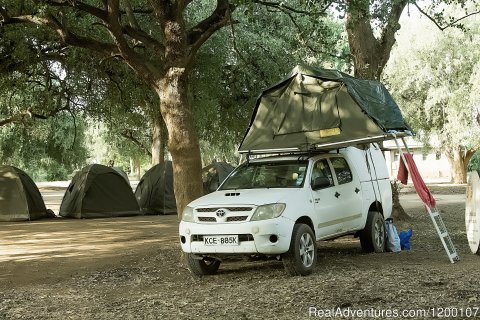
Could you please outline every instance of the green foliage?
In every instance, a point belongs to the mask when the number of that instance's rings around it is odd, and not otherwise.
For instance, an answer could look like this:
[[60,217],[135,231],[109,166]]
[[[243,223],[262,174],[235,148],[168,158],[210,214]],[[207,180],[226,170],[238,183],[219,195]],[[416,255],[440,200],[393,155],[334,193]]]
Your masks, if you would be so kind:
[[468,164],[468,171],[480,171],[480,151],[477,151],[474,155],[470,160],[470,161]]
[[284,79],[294,66],[300,63],[305,63],[317,66],[345,69],[350,67],[349,60],[344,58],[348,55],[346,36],[341,25],[330,18],[313,15],[286,13],[278,10],[273,11],[253,3],[234,12],[234,18],[238,23],[226,27],[213,35],[198,53],[194,70],[191,77],[190,98],[194,110],[197,127],[201,140],[201,148],[204,161],[227,159],[234,162],[238,161],[235,152],[249,124],[256,100],[261,91]]
[[34,180],[41,181],[49,181],[70,179],[73,172],[78,169],[84,166],[88,157],[88,152],[85,146],[85,137],[83,133],[85,125],[83,120],[79,118],[75,120],[68,114],[61,114],[56,117],[45,120],[36,120],[13,126],[6,126],[0,127],[0,163],[7,164],[19,167],[31,175]]
[[474,116],[480,104],[478,92],[478,71],[480,67],[480,53],[478,49],[480,24],[473,19],[468,21],[468,27],[465,32],[458,29],[447,29],[436,37],[428,47],[420,43],[411,42],[412,47],[402,52],[386,70],[385,79],[389,84],[393,94],[413,128],[421,133],[426,140],[431,136],[437,137],[444,150],[460,146],[470,149],[477,149],[480,144],[479,125]]

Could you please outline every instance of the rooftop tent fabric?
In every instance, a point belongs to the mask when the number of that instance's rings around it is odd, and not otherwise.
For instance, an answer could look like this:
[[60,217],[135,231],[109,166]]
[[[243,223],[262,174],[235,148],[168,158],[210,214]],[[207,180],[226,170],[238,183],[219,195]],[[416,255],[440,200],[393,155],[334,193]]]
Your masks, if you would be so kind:
[[135,196],[143,213],[148,215],[163,214],[177,214],[176,202],[173,184],[173,167],[171,161],[166,161],[162,164],[159,164],[154,166],[147,171],[141,179],[135,191]]
[[385,140],[388,132],[393,131],[410,135],[412,130],[404,120],[400,110],[388,91],[381,83],[374,81],[357,79],[339,71],[302,66],[297,66],[288,78],[270,88],[266,89],[257,100],[251,121],[239,149],[243,152],[265,150],[294,148],[329,147],[336,148],[355,143],[370,142]]
[[12,166],[0,166],[0,221],[18,221],[33,220],[47,217],[47,209],[40,193],[37,187],[33,181],[24,171]]
[[60,208],[60,216],[75,218],[98,218],[139,215],[141,214],[139,207],[132,190],[130,186],[121,174],[112,168],[98,164],[94,164],[85,167],[75,174],[63,198]]
[[203,182],[204,192],[206,194],[216,191],[216,190],[229,174],[234,170],[233,166],[225,162],[215,162],[207,166],[202,169],[202,178]]

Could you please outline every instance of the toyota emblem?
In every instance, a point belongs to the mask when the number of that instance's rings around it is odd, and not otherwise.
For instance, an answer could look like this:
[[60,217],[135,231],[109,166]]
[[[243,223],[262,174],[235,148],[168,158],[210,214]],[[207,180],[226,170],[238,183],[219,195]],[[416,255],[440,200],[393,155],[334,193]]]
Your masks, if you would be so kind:
[[216,212],[217,217],[221,218],[225,216],[226,214],[225,210],[221,209],[218,209]]

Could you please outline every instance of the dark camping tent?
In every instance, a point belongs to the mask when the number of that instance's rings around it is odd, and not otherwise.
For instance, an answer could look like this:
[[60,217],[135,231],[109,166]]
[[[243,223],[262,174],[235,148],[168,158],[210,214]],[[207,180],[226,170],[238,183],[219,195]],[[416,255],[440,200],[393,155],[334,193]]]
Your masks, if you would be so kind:
[[135,196],[139,204],[141,209],[144,214],[177,214],[176,202],[173,185],[173,169],[171,161],[165,161],[164,164],[155,165],[146,172],[141,179],[135,191]]
[[357,79],[338,71],[301,66],[297,66],[288,78],[264,91],[257,100],[251,121],[239,150],[243,152],[268,152],[289,149],[293,151],[304,149],[335,149],[350,145],[379,141],[393,138],[392,132],[400,137],[411,134],[411,129],[405,122],[399,108],[387,90],[381,83],[374,81]]
[[225,179],[235,168],[229,164],[225,162],[215,162],[207,166],[202,169],[202,178],[205,195],[206,194],[216,191],[219,186]]
[[39,219],[47,216],[47,209],[40,193],[37,187],[33,181],[24,171],[12,166],[0,166],[0,221],[19,221]]
[[137,203],[131,188],[122,175],[117,172],[113,168],[97,164],[93,164],[85,167],[75,174],[63,198],[60,209],[60,215],[64,217],[81,218],[96,218],[139,215],[141,214]]
[[130,186],[130,183],[127,173],[120,168],[118,167],[111,167],[120,174],[128,183]]

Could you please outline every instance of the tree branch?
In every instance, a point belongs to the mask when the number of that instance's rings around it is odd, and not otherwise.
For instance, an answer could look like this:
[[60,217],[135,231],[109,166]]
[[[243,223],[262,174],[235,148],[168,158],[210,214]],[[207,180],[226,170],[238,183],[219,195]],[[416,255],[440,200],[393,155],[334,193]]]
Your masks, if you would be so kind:
[[144,44],[145,46],[150,47],[160,55],[164,55],[165,48],[163,44],[161,43],[156,39],[152,37],[147,33],[140,29],[135,28],[131,26],[124,26],[123,28],[123,32],[132,38]]
[[[83,48],[100,53],[105,57],[121,57],[134,70],[138,73],[151,85],[155,83],[154,68],[146,58],[139,55],[129,46],[124,36],[124,30],[120,23],[120,19],[119,0],[105,0],[106,6],[107,7],[105,20],[102,26],[107,27],[115,43],[104,42],[78,35],[65,27],[54,15],[48,14],[44,17],[39,17],[31,15],[26,15],[14,17],[10,17],[6,11],[1,7],[0,14],[3,18],[3,24],[14,24],[25,23],[48,27],[55,32],[59,36],[61,41],[66,44]],[[58,5],[63,4],[64,0],[49,0],[56,1]],[[134,35],[139,36],[139,31]]]
[[133,135],[133,134],[132,130],[126,130],[122,132],[120,132],[120,134],[121,136],[131,141],[141,149],[145,152],[151,157],[152,155],[150,149],[145,146],[136,138]]
[[101,53],[107,56],[111,56],[118,55],[118,49],[114,44],[103,42],[93,39],[80,36],[68,30],[53,16],[49,14],[42,18],[32,15],[25,15],[13,17],[8,16],[7,12],[3,9],[0,12],[3,18],[2,24],[31,24],[48,27],[57,33],[63,43],[84,48]]
[[469,17],[480,13],[480,11],[476,11],[459,18],[444,26],[441,26],[439,22],[433,17],[428,14],[427,12],[420,8],[418,4],[414,1],[413,3],[418,10],[431,21],[432,21],[439,30],[443,31],[448,28],[454,26],[459,22]]
[[45,3],[53,7],[57,6],[58,7],[67,7],[74,8],[87,13],[96,17],[102,20],[102,21],[106,21],[107,15],[106,11],[99,8],[82,2],[77,0],[73,1],[69,0],[49,0],[45,1]]
[[[312,12],[297,9],[289,6],[282,2],[271,2],[258,0],[254,0],[254,4],[255,3],[268,7],[271,7],[282,10],[287,10],[295,13],[307,15],[312,15]],[[333,1],[327,6],[327,7],[322,10],[325,10],[330,6]]]
[[23,123],[33,118],[42,119],[47,119],[54,116],[58,113],[62,111],[67,111],[69,110],[68,106],[64,106],[66,107],[61,107],[53,110],[47,114],[42,114],[34,112],[31,108],[27,108],[27,110],[23,112],[21,112],[8,118],[7,118],[0,120],[0,127],[6,125],[16,123]]
[[199,49],[216,31],[229,24],[235,22],[230,20],[231,14],[235,9],[236,7],[228,2],[228,0],[217,0],[217,5],[214,11],[210,16],[205,19],[201,21],[195,26],[190,29],[187,34],[188,43],[190,46],[190,51],[188,55],[187,61],[187,65],[191,64],[195,55]]

